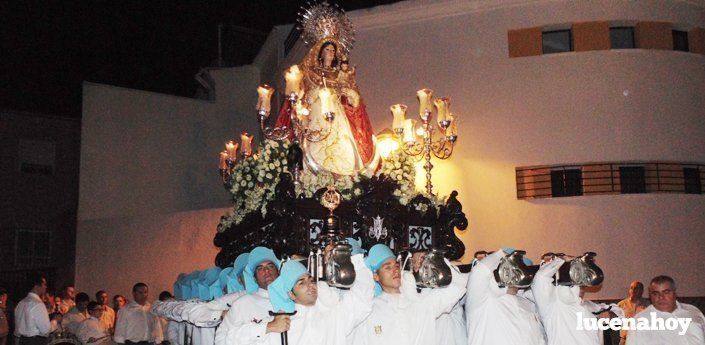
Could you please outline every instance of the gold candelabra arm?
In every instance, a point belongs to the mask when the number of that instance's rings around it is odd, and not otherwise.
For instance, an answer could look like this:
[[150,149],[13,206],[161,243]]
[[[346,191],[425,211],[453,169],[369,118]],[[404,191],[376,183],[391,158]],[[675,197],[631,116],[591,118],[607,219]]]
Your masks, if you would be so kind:
[[270,128],[265,126],[265,119],[260,119],[260,128],[263,135],[266,139],[280,141],[285,139],[289,136],[291,132],[290,128],[285,126],[279,127]]
[[400,145],[403,151],[406,155],[411,156],[418,159],[422,158],[422,153],[424,152],[424,148],[425,144],[424,141],[420,141],[418,140],[413,143],[403,143],[403,141]]
[[448,140],[445,136],[439,140],[432,143],[431,146],[431,151],[433,152],[434,156],[440,159],[444,160],[449,158],[452,154],[454,146],[455,141]]

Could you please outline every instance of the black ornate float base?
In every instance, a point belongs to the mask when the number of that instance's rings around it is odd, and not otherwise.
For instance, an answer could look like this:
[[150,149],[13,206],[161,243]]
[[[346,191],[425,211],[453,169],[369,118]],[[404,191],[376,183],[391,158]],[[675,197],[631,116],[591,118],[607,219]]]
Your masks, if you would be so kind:
[[[405,206],[392,194],[398,186],[396,182],[381,175],[362,182],[360,195],[349,200],[344,200],[335,211],[340,220],[340,229],[344,235],[362,239],[363,248],[368,249],[376,243],[385,243],[396,251],[409,250],[428,250],[432,248],[443,249],[450,260],[458,260],[464,253],[464,245],[455,234],[455,229],[466,230],[468,221],[457,198],[458,193],[454,190],[443,205],[436,205],[424,196],[418,195]],[[268,212],[264,218],[260,212],[253,212],[245,216],[241,222],[226,229],[215,236],[214,244],[221,249],[215,260],[216,265],[223,267],[230,266],[240,253],[247,252],[257,246],[266,246],[272,248],[278,256],[299,254],[305,256],[319,248],[319,240],[323,240],[323,222],[328,212],[319,202],[320,196],[326,189],[321,189],[311,199],[294,195],[294,184],[289,174],[284,173],[275,189],[275,198],[267,206]]]

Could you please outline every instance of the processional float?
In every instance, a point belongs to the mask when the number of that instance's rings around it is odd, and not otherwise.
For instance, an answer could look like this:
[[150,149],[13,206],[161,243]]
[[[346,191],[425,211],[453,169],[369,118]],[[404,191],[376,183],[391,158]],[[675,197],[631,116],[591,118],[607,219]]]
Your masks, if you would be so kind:
[[[228,141],[220,155],[220,173],[225,187],[232,194],[234,209],[222,217],[213,243],[221,248],[215,264],[224,268],[230,266],[239,254],[260,246],[272,248],[280,257],[308,256],[309,271],[336,286],[343,287],[352,284],[349,237],[360,239],[363,249],[382,242],[400,254],[419,250],[432,251],[423,266],[423,283],[427,286],[445,285],[450,276],[442,259],[458,260],[464,253],[464,246],[455,234],[456,229],[466,230],[468,222],[454,190],[445,200],[435,196],[431,180],[432,158],[445,159],[450,157],[457,138],[457,115],[450,112],[450,97],[433,98],[432,89],[418,90],[420,122],[406,117],[407,105],[399,104],[391,105],[392,127],[373,135],[366,108],[355,79],[357,68],[350,63],[349,54],[354,42],[352,23],[343,10],[323,1],[303,9],[299,22],[301,37],[310,50],[302,62],[285,70],[284,102],[277,113],[272,111],[272,99],[276,92],[273,86],[261,85],[257,90],[256,118],[260,125],[262,141],[253,148],[253,134],[241,133],[240,142]],[[415,163],[424,161],[426,188],[422,193],[415,189]],[[332,249],[331,259],[324,265],[321,256],[326,246]]]

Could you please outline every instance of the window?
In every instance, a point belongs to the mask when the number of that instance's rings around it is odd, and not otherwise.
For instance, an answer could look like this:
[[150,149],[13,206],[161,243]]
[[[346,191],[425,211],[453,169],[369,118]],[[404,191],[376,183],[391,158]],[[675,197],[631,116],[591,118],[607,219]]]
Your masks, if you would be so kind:
[[635,48],[634,31],[634,27],[611,27],[610,31],[611,49],[630,49]]
[[559,53],[564,52],[568,52],[573,50],[572,43],[572,34],[571,30],[560,30],[556,31],[551,31],[543,32],[542,37],[543,54]]
[[689,51],[688,40],[688,33],[685,31],[674,30],[672,31],[673,37],[673,49],[677,51]]
[[687,168],[683,168],[685,188],[685,193],[690,194],[702,194],[702,188],[701,181],[700,172],[698,168]]
[[45,230],[27,229],[16,229],[15,254],[15,263],[18,268],[29,268],[44,267],[51,264],[51,233]]
[[621,193],[646,193],[645,172],[644,167],[640,166],[629,166],[627,167],[623,166],[619,168],[620,176]]
[[50,175],[54,173],[55,157],[55,145],[53,141],[20,139],[18,147],[19,167],[19,171],[23,173],[34,174],[39,174]]
[[551,170],[551,189],[553,198],[554,197],[579,196],[583,194],[582,189],[582,177],[580,169],[564,169],[560,170]]

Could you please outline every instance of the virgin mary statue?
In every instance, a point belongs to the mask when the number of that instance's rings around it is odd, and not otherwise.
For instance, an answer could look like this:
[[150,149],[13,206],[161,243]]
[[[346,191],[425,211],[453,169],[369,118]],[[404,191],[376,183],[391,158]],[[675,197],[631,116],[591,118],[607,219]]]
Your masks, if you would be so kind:
[[[308,115],[300,117],[309,131],[329,133],[321,140],[309,140],[304,137],[302,145],[306,167],[315,173],[325,171],[340,175],[351,175],[373,171],[378,163],[372,130],[365,106],[360,97],[355,78],[355,68],[351,67],[347,57],[352,41],[352,28],[347,17],[338,9],[324,3],[308,9],[309,14],[308,19],[302,19],[304,41],[313,43],[299,67],[303,75],[301,94],[298,95],[302,105],[307,111]],[[276,127],[290,126],[289,103],[285,102],[277,119]],[[337,20],[330,20],[324,16],[337,16]]]

